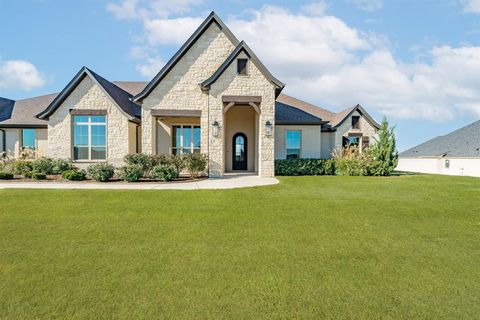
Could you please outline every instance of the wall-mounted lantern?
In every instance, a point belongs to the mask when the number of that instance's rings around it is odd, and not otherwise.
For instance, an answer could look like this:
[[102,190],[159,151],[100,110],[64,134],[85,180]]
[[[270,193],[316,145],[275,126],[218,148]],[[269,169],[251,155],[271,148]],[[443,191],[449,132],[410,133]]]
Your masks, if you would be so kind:
[[219,123],[216,121],[214,121],[212,125],[212,134],[214,137],[218,137],[219,133]]
[[266,132],[266,136],[271,137],[273,132],[273,126],[271,122],[269,121],[267,121],[265,125],[266,127],[265,126]]

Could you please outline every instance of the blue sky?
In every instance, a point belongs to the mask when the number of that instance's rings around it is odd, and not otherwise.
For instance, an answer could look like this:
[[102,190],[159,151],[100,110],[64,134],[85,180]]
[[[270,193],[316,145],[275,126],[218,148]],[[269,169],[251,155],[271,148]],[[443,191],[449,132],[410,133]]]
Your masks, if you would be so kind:
[[480,118],[480,0],[474,0],[382,0],[268,1],[150,0],[94,0],[72,1],[49,0],[15,1],[0,0],[0,96],[17,99],[60,91],[84,64],[109,80],[150,80],[210,11],[215,10],[239,38],[244,39],[276,76],[287,84],[284,92],[335,111],[360,103],[379,121],[385,115],[396,127],[399,149],[403,150],[438,135],[447,133]]

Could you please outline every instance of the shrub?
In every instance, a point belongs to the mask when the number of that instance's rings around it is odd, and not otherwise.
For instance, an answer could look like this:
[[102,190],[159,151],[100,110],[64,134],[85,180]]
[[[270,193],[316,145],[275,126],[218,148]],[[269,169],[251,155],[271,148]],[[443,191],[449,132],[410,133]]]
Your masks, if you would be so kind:
[[115,171],[115,167],[112,165],[105,163],[96,163],[98,164],[93,164],[88,167],[87,170],[88,174],[93,180],[101,182],[106,182],[113,178]]
[[52,174],[60,175],[64,173],[62,172],[74,170],[78,169],[74,166],[74,165],[72,161],[69,159],[54,159],[53,162]]
[[206,155],[199,153],[194,153],[192,154],[188,154],[184,155],[183,160],[184,158],[185,167],[189,173],[191,177],[195,179],[199,177],[205,171],[207,164],[207,159]]
[[14,166],[15,158],[13,153],[11,152],[0,152],[0,171],[6,172],[9,173],[13,173],[14,171]]
[[28,160],[16,160],[13,164],[13,170],[15,174],[20,175],[25,175],[30,172],[33,171],[33,162]]
[[186,155],[177,155],[164,154],[156,156],[156,165],[173,165],[178,175],[185,169],[186,164],[185,159]]
[[284,160],[275,160],[275,174],[281,176],[304,176],[311,175],[309,176],[324,175],[335,175],[335,164],[333,160],[319,159],[288,159]]
[[378,138],[372,146],[367,151],[371,158],[372,162],[369,168],[369,174],[377,176],[389,176],[397,166],[398,162],[398,152],[396,149],[396,140],[394,132],[394,127],[390,128],[387,120],[385,117],[381,124],[380,130],[378,132]]
[[41,158],[37,159],[32,162],[32,170],[33,172],[42,173],[46,175],[54,174],[53,173],[54,164],[52,159],[44,157]]
[[86,176],[86,172],[83,170],[67,170],[62,172],[62,178],[72,181],[81,181],[85,180]]
[[371,163],[371,160],[367,153],[361,153],[356,146],[348,146],[344,148],[337,149],[336,148],[332,154],[335,160],[336,172],[337,175],[348,176],[363,176],[368,175],[368,169]]
[[178,178],[179,175],[175,167],[171,164],[161,164],[156,166],[155,166],[152,171],[152,177],[163,181],[171,181],[177,178]]
[[47,176],[46,174],[39,172],[30,171],[30,172],[25,173],[25,177],[30,179],[41,180],[46,180]]
[[146,176],[150,175],[150,172],[157,163],[156,156],[149,155],[141,153],[137,153],[139,154],[130,154],[125,156],[124,159],[125,163],[129,166],[139,166],[142,168],[143,172]]
[[126,165],[128,166],[124,166],[119,169],[119,177],[123,180],[129,182],[136,182],[142,178],[144,173],[143,167],[139,165]]
[[14,177],[12,173],[4,172],[5,171],[0,171],[0,180],[12,180]]

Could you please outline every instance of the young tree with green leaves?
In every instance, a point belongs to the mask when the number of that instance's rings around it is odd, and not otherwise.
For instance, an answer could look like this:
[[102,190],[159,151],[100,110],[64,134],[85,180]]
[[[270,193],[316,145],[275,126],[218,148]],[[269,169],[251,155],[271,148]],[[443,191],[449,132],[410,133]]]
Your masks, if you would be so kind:
[[388,121],[385,117],[382,121],[380,128],[377,134],[379,138],[375,138],[375,143],[367,150],[372,159],[372,163],[369,169],[370,174],[376,176],[389,176],[396,167],[398,163],[398,152],[396,149],[396,140],[394,132],[394,127],[389,127]]

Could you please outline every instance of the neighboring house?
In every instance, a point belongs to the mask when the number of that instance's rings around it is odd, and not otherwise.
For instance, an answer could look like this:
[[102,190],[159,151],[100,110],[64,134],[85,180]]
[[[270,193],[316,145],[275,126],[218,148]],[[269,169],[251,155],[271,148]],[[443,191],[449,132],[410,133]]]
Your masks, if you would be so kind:
[[480,177],[480,120],[446,135],[437,137],[426,142],[401,153],[398,165],[396,169],[402,171],[437,174],[475,176]]
[[208,172],[210,176],[221,176],[227,172],[237,171],[254,172],[262,176],[274,176],[274,159],[297,158],[330,158],[332,149],[354,143],[361,149],[368,147],[379,126],[360,105],[335,113],[283,94],[284,84],[271,74],[245,42],[239,41],[213,11],[180,49],[150,82],[110,82],[84,66],[60,93],[18,101],[0,99],[0,151],[10,151],[17,155],[22,148],[35,148],[37,156],[46,156],[54,158],[71,158],[80,165],[103,161],[119,165],[126,154],[141,152],[150,154],[203,152],[209,156]]

